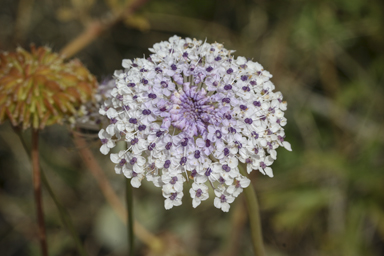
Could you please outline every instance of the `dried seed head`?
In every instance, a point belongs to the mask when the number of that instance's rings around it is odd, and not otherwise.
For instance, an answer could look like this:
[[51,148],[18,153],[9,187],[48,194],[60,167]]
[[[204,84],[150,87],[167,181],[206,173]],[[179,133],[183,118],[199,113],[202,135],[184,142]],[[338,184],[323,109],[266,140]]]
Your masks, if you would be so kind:
[[81,105],[88,101],[93,99],[94,92],[97,86],[97,82],[95,78],[82,64],[79,60],[72,60],[66,63],[60,54],[54,53],[47,47],[39,47],[31,46],[31,53],[19,47],[15,52],[6,52],[0,53],[0,123],[7,119],[11,121],[14,126],[21,124],[24,129],[31,126],[36,129],[42,129],[47,125],[58,123],[62,123],[75,115]]

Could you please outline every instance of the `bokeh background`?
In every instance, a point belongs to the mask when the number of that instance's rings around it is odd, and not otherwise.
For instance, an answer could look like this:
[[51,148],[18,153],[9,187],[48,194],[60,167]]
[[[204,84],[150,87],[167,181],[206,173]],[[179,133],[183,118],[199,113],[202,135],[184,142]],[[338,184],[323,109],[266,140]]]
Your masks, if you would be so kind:
[[[384,38],[384,2],[380,0],[294,0],[290,1],[274,0],[173,0],[140,1],[140,7],[105,29],[102,33],[75,54],[100,81],[111,76],[116,69],[121,69],[121,59],[148,56],[151,45],[175,35],[223,43],[227,49],[236,49],[235,56],[246,56],[260,63],[273,74],[272,81],[288,102],[286,135],[294,151],[278,150],[278,159],[273,166],[275,177],[271,179],[253,171],[251,178],[259,198],[264,239],[268,255],[276,256],[295,255],[359,256],[384,255]],[[54,126],[46,128],[41,134],[40,145],[42,163],[45,173],[57,196],[69,213],[89,255],[127,255],[126,228],[105,198],[94,176],[89,172],[67,126]],[[160,190],[143,181],[143,187],[134,190],[135,218],[150,231],[163,239],[167,245],[167,255],[253,255],[244,197],[238,197],[228,214],[214,208],[212,198],[194,210],[186,188],[182,206],[165,211]],[[18,45],[27,48],[32,43],[38,46],[46,45],[58,52],[89,28],[90,24],[106,24],[108,20],[136,0],[0,0],[0,50],[14,50]],[[8,122],[0,125],[0,256],[39,255],[35,224],[35,210],[32,189],[30,162],[17,136]],[[61,220],[53,200],[44,188],[44,206],[50,255],[77,255],[76,247]],[[87,141],[86,147],[91,150],[103,169],[108,181],[124,204],[125,179],[115,174],[108,156],[100,155],[96,129],[82,129],[83,136]],[[151,255],[146,245],[136,239],[137,255]],[[28,142],[30,129],[23,134]]]

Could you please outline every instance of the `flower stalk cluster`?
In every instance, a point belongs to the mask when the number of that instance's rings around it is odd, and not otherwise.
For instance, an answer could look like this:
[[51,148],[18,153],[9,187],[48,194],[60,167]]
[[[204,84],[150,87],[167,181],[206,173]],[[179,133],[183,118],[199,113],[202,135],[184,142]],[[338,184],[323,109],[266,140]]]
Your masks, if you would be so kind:
[[108,154],[118,141],[126,141],[127,149],[110,155],[115,167],[116,173],[122,173],[131,180],[132,186],[139,187],[144,178],[161,188],[165,201],[165,208],[169,209],[182,204],[184,181],[194,182],[189,192],[194,208],[209,197],[209,187],[213,188],[215,196],[214,206],[226,212],[235,198],[250,184],[250,180],[239,172],[239,162],[246,164],[248,173],[255,169],[266,175],[273,177],[271,165],[277,157],[276,149],[281,146],[291,151],[290,144],[285,141],[284,127],[287,121],[284,115],[287,105],[280,92],[274,92],[275,87],[270,80],[271,74],[258,63],[242,57],[235,58],[232,51],[226,49],[219,43],[210,44],[199,40],[174,36],[167,41],[158,43],[149,49],[152,53],[148,59],[140,58],[122,61],[124,69],[114,72],[115,87],[100,109],[99,113],[108,117],[110,124],[99,132],[102,145],[100,149],[103,154]]

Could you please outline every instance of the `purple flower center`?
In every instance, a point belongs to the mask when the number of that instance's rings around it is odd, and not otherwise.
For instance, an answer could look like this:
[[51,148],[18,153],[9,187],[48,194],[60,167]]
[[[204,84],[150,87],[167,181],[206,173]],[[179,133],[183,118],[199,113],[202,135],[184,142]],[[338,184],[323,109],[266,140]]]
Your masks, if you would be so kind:
[[164,133],[163,131],[157,131],[156,134],[157,137],[161,137]]
[[254,106],[259,107],[261,106],[261,103],[258,101],[254,101],[253,104]]
[[222,168],[225,172],[228,172],[232,169],[227,165],[223,165]]
[[266,169],[266,164],[264,162],[260,162],[260,167],[264,169],[265,167]]
[[204,134],[207,130],[208,124],[220,125],[223,114],[221,109],[216,109],[210,96],[208,97],[204,89],[200,90],[195,87],[190,88],[185,86],[183,92],[176,92],[170,97],[174,107],[169,111],[173,126],[182,130],[188,134],[188,136],[196,136]]
[[196,159],[200,158],[200,151],[198,150],[196,150],[194,154],[194,156]]
[[135,138],[131,140],[131,145],[136,145],[134,144],[138,143],[138,138]]
[[187,147],[188,142],[188,138],[184,138],[181,142],[181,145],[185,147],[186,145]]
[[148,150],[151,151],[155,148],[156,144],[157,143],[152,143],[148,146]]
[[208,138],[205,142],[205,146],[208,147],[212,146],[211,145],[211,142]]
[[173,200],[175,200],[177,196],[177,192],[173,193],[171,193],[170,199]]
[[240,77],[242,78],[240,79],[243,81],[245,81],[249,78],[245,75],[244,75]]
[[136,124],[137,124],[137,119],[135,118],[130,118],[129,121],[129,123]]
[[104,144],[108,143],[108,139],[104,138],[106,139],[101,139],[101,143]]
[[149,98],[153,99],[157,98],[156,94],[150,93],[148,95]]
[[172,64],[171,67],[172,70],[175,71],[177,70],[177,66],[174,64]]
[[119,163],[120,166],[123,166],[126,162],[126,160],[125,159],[121,159]]
[[233,73],[233,69],[231,68],[230,68],[226,71],[228,73],[226,74],[230,74]]
[[220,130],[216,130],[215,133],[216,136],[219,140],[222,136],[222,134]]
[[196,195],[195,193],[196,197],[201,197],[203,192],[200,188],[196,190]]
[[230,103],[230,98],[223,98],[222,101],[224,103]]
[[224,89],[227,90],[231,90],[232,89],[232,85],[228,84],[224,86]]
[[160,83],[162,88],[167,88],[168,87],[168,83],[164,81],[163,81]]
[[146,128],[146,126],[144,125],[139,125],[138,130],[141,131],[145,130]]
[[215,61],[220,61],[222,58],[219,56],[215,58]]
[[113,118],[111,120],[110,118],[110,123],[113,124],[115,124],[117,121],[117,119]]
[[170,160],[166,160],[164,164],[164,168],[168,169],[170,167],[171,161]]
[[240,105],[240,109],[244,111],[247,110],[247,106],[243,105]]
[[135,87],[135,83],[128,83],[128,85],[126,86],[131,87]]
[[205,171],[205,176],[207,176],[207,177],[211,175],[212,171],[212,169],[211,168],[207,168],[206,173]]
[[144,109],[142,112],[143,115],[150,115],[151,114],[151,110],[147,109]]
[[187,161],[187,158],[186,157],[182,157],[180,161],[180,165],[184,166]]
[[130,160],[130,164],[133,165],[137,162],[137,158],[135,157],[134,157]]
[[172,145],[172,143],[170,142],[168,142],[165,147],[167,150],[171,150],[170,149]]
[[207,72],[210,72],[214,69],[210,66],[207,68],[206,69]]
[[175,175],[174,178],[173,176],[170,182],[170,184],[174,184],[172,185],[176,184],[177,180],[178,182],[178,179]]
[[220,197],[220,199],[221,203],[225,203],[227,200],[225,196],[225,195],[222,194]]
[[228,148],[225,148],[224,151],[224,156],[228,156],[230,152]]
[[191,171],[191,177],[194,178],[197,174],[197,173],[196,169],[195,169]]
[[218,181],[222,184],[226,183],[225,182],[225,179],[222,177],[220,177]]
[[252,124],[253,122],[253,120],[249,118],[247,118],[243,121],[248,124]]

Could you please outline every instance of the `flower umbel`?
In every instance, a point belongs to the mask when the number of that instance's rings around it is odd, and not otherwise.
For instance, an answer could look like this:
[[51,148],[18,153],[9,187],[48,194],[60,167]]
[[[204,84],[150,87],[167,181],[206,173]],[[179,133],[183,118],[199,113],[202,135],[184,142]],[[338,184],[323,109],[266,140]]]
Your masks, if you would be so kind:
[[273,178],[272,170],[270,166],[277,157],[276,148],[282,146],[291,151],[290,144],[284,140],[286,119],[284,113],[287,105],[280,92],[274,92],[275,86],[268,80],[273,76],[259,64],[242,57],[233,58],[232,52],[224,48],[222,44],[216,43],[212,44],[188,38],[184,39],[174,36],[166,42],[157,43],[149,50],[153,53],[148,59],[123,60],[124,71],[116,71],[114,75],[116,86],[111,93],[111,99],[107,101],[99,111],[110,119],[110,125],[99,133],[103,145],[100,150],[106,155],[118,140],[125,140],[129,149],[111,155],[111,160],[116,164],[115,171],[133,179],[131,185],[138,188],[145,177],[155,185],[162,188],[166,210],[180,204],[183,193],[183,182],[190,180],[194,181],[190,193],[195,207],[208,198],[208,186],[213,187],[216,197],[213,204],[224,211],[228,211],[232,202],[250,183],[249,179],[240,174],[238,167],[239,161],[247,165],[248,174],[255,168]]
[[34,129],[41,129],[48,125],[56,123],[61,123],[65,120],[74,116],[77,112],[80,105],[92,99],[97,83],[96,79],[89,72],[78,60],[73,60],[65,63],[63,58],[46,47],[42,47],[36,48],[32,45],[31,53],[19,47],[15,52],[6,52],[0,53],[0,123],[7,119],[15,126],[21,123],[24,129],[32,125]]

